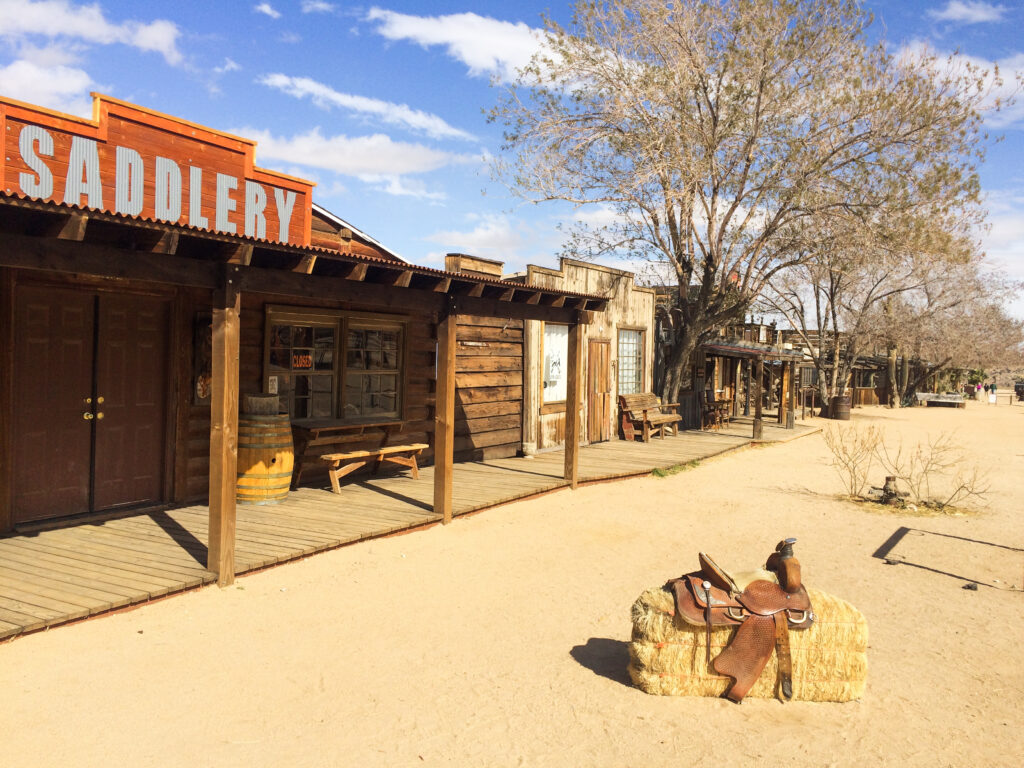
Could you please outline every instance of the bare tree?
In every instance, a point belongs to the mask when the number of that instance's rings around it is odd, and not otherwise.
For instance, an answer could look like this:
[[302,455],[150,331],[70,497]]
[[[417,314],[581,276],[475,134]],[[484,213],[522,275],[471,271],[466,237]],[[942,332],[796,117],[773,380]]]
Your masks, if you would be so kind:
[[980,159],[978,110],[986,93],[983,74],[969,67],[945,67],[928,55],[901,61],[864,39],[870,19],[854,0],[616,0],[580,2],[569,30],[548,22],[545,48],[506,91],[491,116],[506,126],[505,156],[497,170],[526,199],[605,205],[618,214],[612,225],[579,229],[567,248],[578,259],[613,253],[663,263],[678,285],[670,311],[674,323],[663,396],[676,401],[685,367],[695,347],[721,325],[740,320],[769,279],[807,257],[797,236],[805,219],[826,214],[902,210],[922,196],[957,199],[977,193],[974,163]]

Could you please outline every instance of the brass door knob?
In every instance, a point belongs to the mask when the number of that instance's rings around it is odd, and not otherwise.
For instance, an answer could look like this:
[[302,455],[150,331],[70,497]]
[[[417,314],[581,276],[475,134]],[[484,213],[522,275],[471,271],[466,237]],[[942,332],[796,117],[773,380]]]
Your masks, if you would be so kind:
[[97,404],[103,404],[104,402],[104,398],[103,396],[99,396],[96,400]]
[[95,418],[92,412],[86,412],[84,413],[83,414],[83,419],[86,420],[91,420]]
[[104,413],[102,412],[97,412],[95,418],[98,420],[102,420],[104,417]]
[[83,402],[88,405],[92,405],[92,398],[90,397],[86,397],[88,398],[84,398]]

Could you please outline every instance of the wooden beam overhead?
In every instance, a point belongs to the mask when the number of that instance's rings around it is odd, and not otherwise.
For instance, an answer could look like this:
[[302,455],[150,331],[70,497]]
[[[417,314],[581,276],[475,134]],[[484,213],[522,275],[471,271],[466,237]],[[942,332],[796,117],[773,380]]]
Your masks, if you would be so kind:
[[435,292],[443,293],[447,293],[450,288],[452,280],[451,278],[439,278],[433,288]]
[[534,291],[536,292],[531,293],[527,300],[527,304],[535,305],[540,303],[543,293],[539,291]]
[[177,230],[165,230],[160,236],[151,249],[153,253],[169,255],[174,255],[177,251],[180,235]]
[[403,288],[408,287],[414,274],[413,270],[403,270],[393,274],[393,278],[390,283],[392,285],[396,287]]
[[296,267],[291,271],[302,274],[312,274],[317,260],[317,254],[311,253],[302,257]]
[[500,301],[510,302],[514,297],[516,290],[513,286],[504,290],[500,293],[499,298]]
[[84,213],[75,211],[70,213],[60,225],[56,237],[63,240],[76,241],[82,241],[84,238],[89,219],[88,215]]
[[229,254],[228,263],[235,265],[250,266],[253,252],[253,245],[248,243],[237,244],[233,249],[229,249]]
[[365,280],[368,269],[368,265],[364,263],[352,263],[348,272],[343,276],[348,280],[361,282]]
[[482,296],[485,286],[483,283],[477,283],[472,285],[466,294],[469,297],[478,297]]
[[564,306],[566,300],[566,296],[556,296],[549,306],[556,308],[560,308]]

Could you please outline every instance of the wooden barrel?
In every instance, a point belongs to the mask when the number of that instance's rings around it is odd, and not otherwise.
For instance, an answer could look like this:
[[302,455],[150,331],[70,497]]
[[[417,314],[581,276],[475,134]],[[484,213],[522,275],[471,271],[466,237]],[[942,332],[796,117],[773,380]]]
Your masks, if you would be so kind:
[[244,504],[275,504],[284,501],[288,495],[293,471],[294,455],[291,429],[288,414],[266,415],[241,414],[239,418],[238,429],[237,502]]
[[851,396],[835,396],[831,398],[830,413],[831,418],[835,420],[850,420]]

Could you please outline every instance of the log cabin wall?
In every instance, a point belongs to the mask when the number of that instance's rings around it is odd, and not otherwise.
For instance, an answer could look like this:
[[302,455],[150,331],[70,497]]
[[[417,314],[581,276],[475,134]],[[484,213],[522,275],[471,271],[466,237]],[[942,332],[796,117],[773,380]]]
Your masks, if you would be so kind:
[[[402,378],[402,429],[389,437],[391,443],[433,443],[433,397],[435,374],[436,318],[422,315],[382,315],[364,307],[325,300],[320,301],[270,295],[243,294],[240,321],[241,329],[239,371],[239,391],[241,396],[265,391],[265,357],[266,319],[270,306],[286,310],[324,310],[362,317],[376,317],[401,321],[404,332]],[[198,372],[194,370],[194,356],[189,354],[180,361],[188,370],[186,396],[178,405],[187,415],[183,429],[186,436],[179,444],[179,456],[186,456],[186,467],[179,480],[179,494],[175,502],[203,501],[208,491],[210,422],[209,404],[197,404],[194,392]],[[210,298],[194,291],[184,299],[185,305],[178,316],[179,332],[193,338],[195,325],[209,314]],[[314,455],[308,458],[302,478],[303,484],[326,483],[327,472]],[[355,450],[374,447],[381,442],[377,436],[362,442],[347,442],[342,450]],[[434,460],[432,447],[423,453],[424,464]],[[334,449],[327,445],[315,453],[327,453]]]
[[[630,388],[640,392],[651,391],[653,385],[655,293],[653,289],[636,286],[634,273],[598,265],[562,258],[558,270],[529,265],[525,275],[517,278],[531,284],[560,290],[584,292],[609,297],[606,310],[585,326],[583,335],[582,430],[581,440],[585,443],[615,438],[619,435],[617,399],[620,381],[636,381]],[[566,413],[564,401],[545,402],[545,375],[544,324],[538,321],[525,321],[524,340],[525,350],[523,451],[528,454],[561,447],[564,443]],[[635,341],[636,356],[629,361],[620,358],[621,349],[631,349]],[[622,369],[626,364],[637,370],[633,377]],[[595,396],[601,398],[601,403],[595,402]],[[601,359],[590,359],[597,354]]]
[[456,460],[479,460],[514,456],[521,450],[522,438],[523,364],[523,320],[460,316],[456,328],[455,455]]

